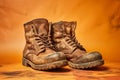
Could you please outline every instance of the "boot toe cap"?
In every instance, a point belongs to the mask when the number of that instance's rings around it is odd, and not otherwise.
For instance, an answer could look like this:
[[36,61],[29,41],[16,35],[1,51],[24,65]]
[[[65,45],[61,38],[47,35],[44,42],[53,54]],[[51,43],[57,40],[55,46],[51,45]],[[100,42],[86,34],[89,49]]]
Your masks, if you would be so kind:
[[61,60],[65,60],[66,58],[65,54],[61,52],[56,52],[54,53],[53,53],[45,57],[45,61],[48,62],[52,62]]
[[86,54],[80,57],[77,61],[78,62],[82,63],[94,61],[103,59],[102,58],[102,56],[99,52],[95,51],[95,52],[86,53]]

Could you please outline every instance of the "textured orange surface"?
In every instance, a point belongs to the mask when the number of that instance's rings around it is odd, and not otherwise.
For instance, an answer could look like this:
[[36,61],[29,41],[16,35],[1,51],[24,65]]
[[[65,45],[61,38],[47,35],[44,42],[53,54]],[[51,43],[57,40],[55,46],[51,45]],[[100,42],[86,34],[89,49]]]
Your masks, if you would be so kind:
[[34,70],[28,67],[23,66],[20,64],[3,65],[0,65],[0,80],[120,80],[120,64],[118,63],[110,63],[108,64],[104,64],[106,65],[96,68],[94,68],[90,70],[81,70],[73,69],[67,66],[63,68],[54,70],[46,71],[40,71]]
[[0,63],[3,64],[12,63],[16,63],[21,61],[22,51],[24,47],[25,43],[23,25],[24,23],[33,19],[43,17],[48,19],[53,22],[62,20],[73,21],[77,21],[78,25],[77,26],[76,32],[76,36],[79,41],[88,51],[92,51],[96,50],[101,52],[105,61],[119,62],[120,60],[119,55],[120,57],[120,49],[119,51],[120,45],[120,0],[0,0]]

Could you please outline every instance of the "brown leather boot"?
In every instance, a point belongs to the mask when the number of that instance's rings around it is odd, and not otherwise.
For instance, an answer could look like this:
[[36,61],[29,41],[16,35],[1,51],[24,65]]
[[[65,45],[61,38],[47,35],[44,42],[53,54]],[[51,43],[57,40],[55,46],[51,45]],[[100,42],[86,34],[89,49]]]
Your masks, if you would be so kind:
[[23,65],[32,67],[34,69],[43,70],[47,70],[52,69],[59,68],[66,65],[67,63],[66,56],[61,52],[55,52],[53,45],[51,43],[50,32],[51,34],[51,26],[49,26],[49,24],[47,20],[43,18],[39,18],[41,19],[36,19],[26,23],[25,25],[24,23],[24,27],[25,33],[26,43],[23,53]]
[[75,32],[76,22],[72,22],[62,21],[61,22],[53,23],[52,26],[52,39],[53,43],[57,50],[62,52],[66,54],[69,66],[73,68],[82,69],[90,68],[102,65],[104,64],[104,60],[103,62],[102,57],[100,53],[96,51],[95,52],[91,52],[87,53],[85,49],[80,45],[76,39],[75,34]]

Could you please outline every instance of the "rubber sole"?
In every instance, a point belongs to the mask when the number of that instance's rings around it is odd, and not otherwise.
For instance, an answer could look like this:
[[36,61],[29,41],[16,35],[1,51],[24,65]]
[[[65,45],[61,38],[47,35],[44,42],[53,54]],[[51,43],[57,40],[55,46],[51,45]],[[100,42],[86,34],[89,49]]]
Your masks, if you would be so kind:
[[22,63],[24,66],[27,66],[37,70],[47,70],[59,68],[67,65],[67,60],[62,60],[50,63],[48,63],[40,65],[35,64],[30,61],[30,60],[23,58]]
[[98,60],[90,62],[85,63],[77,64],[70,62],[68,62],[68,65],[73,68],[80,69],[87,69],[99,66],[104,64],[104,60],[100,59],[102,60]]

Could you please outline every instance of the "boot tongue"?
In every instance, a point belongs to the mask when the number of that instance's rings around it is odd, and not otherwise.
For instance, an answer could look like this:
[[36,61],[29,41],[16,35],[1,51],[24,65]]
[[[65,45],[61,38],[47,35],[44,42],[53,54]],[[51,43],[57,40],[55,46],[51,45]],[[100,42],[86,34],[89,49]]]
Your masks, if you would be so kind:
[[45,19],[36,19],[38,20],[34,20],[33,23],[35,26],[35,28],[36,34],[47,35],[48,35],[49,29],[49,24],[47,20]]
[[76,22],[72,21],[70,22],[64,21],[63,25],[64,23],[64,27],[65,33],[71,36],[75,34]]
[[71,28],[71,24],[68,22],[63,21],[65,22],[62,24],[64,24],[64,28],[65,32],[67,35],[71,35],[71,30],[72,32]]
[[77,23],[78,22],[72,22],[71,25],[72,31],[72,35],[75,35],[75,31]]
[[43,35],[48,35],[49,30],[48,25],[47,26],[44,22],[43,24],[40,24],[37,28],[37,33]]

